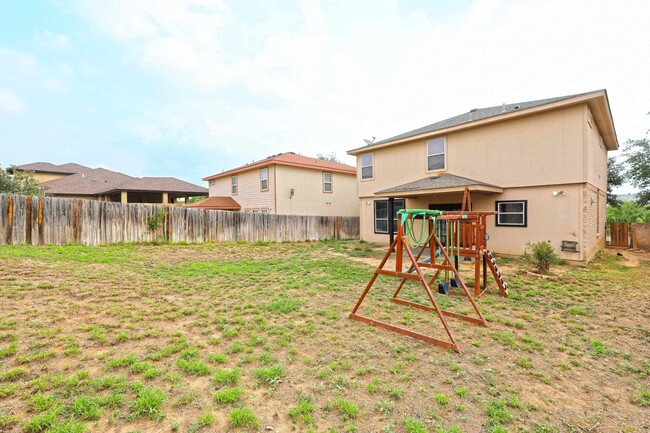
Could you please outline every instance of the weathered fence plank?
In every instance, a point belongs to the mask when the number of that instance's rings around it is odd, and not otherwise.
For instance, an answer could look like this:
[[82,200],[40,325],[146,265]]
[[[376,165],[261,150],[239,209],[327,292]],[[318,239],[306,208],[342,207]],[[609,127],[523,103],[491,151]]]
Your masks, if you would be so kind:
[[[26,243],[35,245],[77,243],[89,245],[129,242],[167,241],[176,242],[226,242],[243,241],[247,242],[268,241],[283,242],[310,241],[328,238],[349,239],[359,238],[359,217],[338,217],[264,214],[258,213],[221,211],[143,204],[126,204],[75,199],[68,199],[0,194],[0,244],[21,244]],[[157,221],[156,228],[151,230],[149,221]]]

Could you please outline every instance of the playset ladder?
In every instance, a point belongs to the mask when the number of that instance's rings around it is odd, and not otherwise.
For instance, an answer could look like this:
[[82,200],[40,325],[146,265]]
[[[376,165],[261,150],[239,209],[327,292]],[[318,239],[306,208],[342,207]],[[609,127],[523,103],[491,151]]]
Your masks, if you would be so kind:
[[[500,290],[502,296],[507,297],[508,295],[508,288],[507,284],[504,280],[502,274],[497,265],[496,260],[493,254],[490,250],[484,250],[484,259],[487,263],[497,284]],[[482,293],[485,292],[486,288]]]

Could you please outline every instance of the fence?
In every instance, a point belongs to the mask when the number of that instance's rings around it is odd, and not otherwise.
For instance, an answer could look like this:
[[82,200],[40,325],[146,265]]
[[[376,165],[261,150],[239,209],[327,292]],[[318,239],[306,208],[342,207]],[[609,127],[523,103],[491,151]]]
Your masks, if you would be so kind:
[[607,244],[613,247],[632,248],[636,250],[641,250],[650,251],[650,223],[607,222]]
[[0,244],[31,244],[35,245],[75,243],[93,245],[126,242],[168,241],[172,242],[267,241],[305,241],[329,238],[342,239],[359,238],[359,217],[343,217],[280,215],[196,209],[144,204],[105,202],[87,200],[24,196],[0,194]]

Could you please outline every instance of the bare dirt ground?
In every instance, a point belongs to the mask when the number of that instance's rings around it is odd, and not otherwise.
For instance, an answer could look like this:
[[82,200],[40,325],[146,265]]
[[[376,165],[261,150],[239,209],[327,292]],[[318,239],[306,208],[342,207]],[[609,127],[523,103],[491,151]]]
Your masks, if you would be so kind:
[[[487,328],[449,317],[450,326],[463,351],[459,354],[347,318],[385,249],[356,241],[293,244],[133,245],[102,247],[0,247],[0,431],[184,432],[232,430],[342,432],[649,432],[650,428],[650,254],[608,250],[587,266],[556,266],[548,278],[533,277],[518,259],[502,258],[499,262],[512,291],[507,300],[493,290],[477,301],[488,322]],[[382,276],[362,307],[364,315],[444,339],[444,334],[436,315],[388,302],[398,281]],[[248,407],[257,419],[248,427],[233,427],[232,412],[235,407]],[[138,397],[144,388],[160,391],[164,397],[159,405],[151,404],[140,414]],[[467,299],[439,296],[442,307],[469,314]],[[229,404],[215,401],[215,392],[238,387],[242,395]],[[424,303],[421,289],[413,283],[404,288],[404,297]],[[240,378],[224,385],[214,378],[225,370],[237,370]],[[474,274],[470,263],[461,263],[462,277],[470,282]],[[279,366],[282,374],[264,378],[259,369]]]

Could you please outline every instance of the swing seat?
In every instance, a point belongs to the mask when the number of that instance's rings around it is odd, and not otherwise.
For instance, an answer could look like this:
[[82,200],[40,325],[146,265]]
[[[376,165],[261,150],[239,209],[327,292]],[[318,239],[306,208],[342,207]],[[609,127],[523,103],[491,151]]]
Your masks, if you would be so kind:
[[448,295],[449,293],[450,287],[449,282],[445,281],[445,282],[439,284],[438,287],[438,293]]
[[453,288],[457,288],[461,287],[460,284],[460,283],[457,278],[452,278],[450,279],[451,287]]

